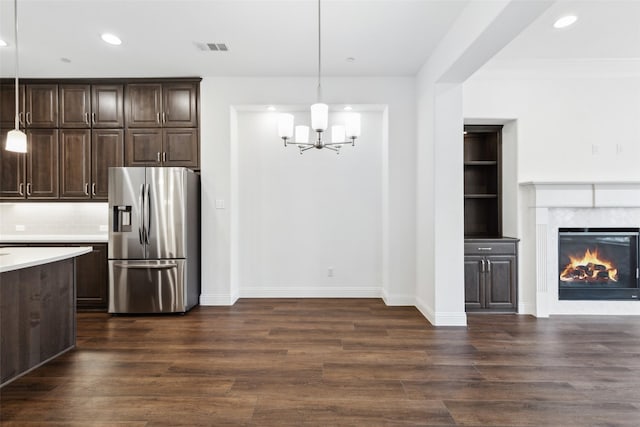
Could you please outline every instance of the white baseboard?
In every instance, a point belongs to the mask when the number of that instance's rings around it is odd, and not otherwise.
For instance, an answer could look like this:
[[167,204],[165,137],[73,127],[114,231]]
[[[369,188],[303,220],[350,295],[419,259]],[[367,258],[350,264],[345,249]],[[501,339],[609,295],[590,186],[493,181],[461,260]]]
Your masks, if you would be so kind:
[[520,302],[518,305],[518,314],[527,315],[535,315],[536,312],[534,303]]
[[200,305],[205,306],[229,306],[233,305],[237,301],[238,297],[237,295],[223,294],[200,294]]
[[390,295],[384,288],[382,291],[382,298],[387,306],[416,306],[415,297],[412,295],[397,295],[399,294]]
[[306,287],[245,287],[241,288],[239,297],[244,298],[381,298],[381,289],[377,287],[330,286],[332,287],[321,286],[313,287],[304,286]]
[[467,317],[465,312],[435,312],[422,300],[420,298],[416,298],[416,307],[431,324],[435,326],[467,326]]

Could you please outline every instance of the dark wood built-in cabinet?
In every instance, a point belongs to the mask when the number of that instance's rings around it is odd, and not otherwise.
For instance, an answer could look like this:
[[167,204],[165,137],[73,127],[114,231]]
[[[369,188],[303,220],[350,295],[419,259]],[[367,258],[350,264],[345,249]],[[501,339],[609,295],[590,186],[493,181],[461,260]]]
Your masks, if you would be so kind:
[[501,204],[501,126],[465,126],[464,143],[464,231],[466,237],[500,237],[502,233]]
[[[108,168],[120,166],[180,166],[199,169],[199,79],[68,79],[31,81],[27,79],[19,87],[19,109],[20,127],[26,130],[28,138],[28,154],[18,154],[0,150],[0,200],[21,200],[106,201],[108,196]],[[7,131],[14,127],[15,107],[15,87],[12,80],[3,80],[0,84],[0,136],[4,142]]]
[[501,312],[512,313],[517,311],[517,239],[502,237],[502,158],[502,126],[488,125],[465,125],[464,130],[464,221],[465,247],[464,269],[465,287],[465,308],[467,312]]
[[476,311],[507,312],[515,312],[517,308],[517,239],[505,238],[501,239],[465,239],[465,263],[464,267],[465,279],[465,308],[467,312]]

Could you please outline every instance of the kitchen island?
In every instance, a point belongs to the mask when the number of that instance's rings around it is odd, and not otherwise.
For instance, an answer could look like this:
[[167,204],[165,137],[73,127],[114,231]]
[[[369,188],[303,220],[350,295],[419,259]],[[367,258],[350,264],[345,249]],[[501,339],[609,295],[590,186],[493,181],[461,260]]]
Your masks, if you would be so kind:
[[8,247],[0,248],[0,387],[74,347],[76,336],[75,294],[75,257],[88,253],[93,249],[89,246],[83,247]]

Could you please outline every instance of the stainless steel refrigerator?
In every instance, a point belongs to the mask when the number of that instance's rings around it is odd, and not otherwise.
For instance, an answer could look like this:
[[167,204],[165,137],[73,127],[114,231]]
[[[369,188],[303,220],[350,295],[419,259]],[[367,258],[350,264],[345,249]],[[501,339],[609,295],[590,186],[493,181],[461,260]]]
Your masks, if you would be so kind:
[[199,176],[187,168],[132,167],[109,168],[109,313],[184,313],[198,303],[200,290],[200,197]]

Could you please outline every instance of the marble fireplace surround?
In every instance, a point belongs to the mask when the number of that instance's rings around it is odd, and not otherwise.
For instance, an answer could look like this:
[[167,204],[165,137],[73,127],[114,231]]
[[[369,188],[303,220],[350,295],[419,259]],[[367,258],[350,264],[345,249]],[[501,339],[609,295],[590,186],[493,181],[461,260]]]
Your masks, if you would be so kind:
[[540,318],[555,314],[626,315],[640,315],[640,301],[560,301],[558,297],[558,229],[564,227],[640,227],[640,182],[594,182],[590,183],[544,182],[528,182],[520,184],[524,192],[524,201],[527,213],[523,223],[523,241],[527,242],[521,253],[536,261],[528,267],[534,278],[535,294],[534,301],[528,301],[519,311],[533,314]]

